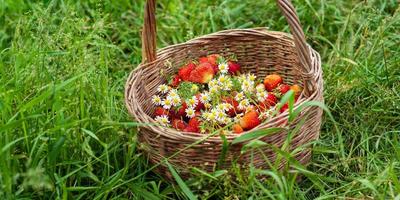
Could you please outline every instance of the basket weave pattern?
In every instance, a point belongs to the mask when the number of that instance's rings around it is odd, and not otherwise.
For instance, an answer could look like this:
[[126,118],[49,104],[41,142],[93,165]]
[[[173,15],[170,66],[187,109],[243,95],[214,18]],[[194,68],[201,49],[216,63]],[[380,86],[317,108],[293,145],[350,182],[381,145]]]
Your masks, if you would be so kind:
[[[262,78],[269,74],[278,73],[289,84],[299,84],[305,89],[296,103],[295,108],[307,101],[318,101],[323,102],[323,85],[321,64],[319,54],[306,43],[302,29],[295,11],[289,0],[277,0],[278,5],[288,22],[293,36],[280,32],[268,31],[264,28],[246,29],[235,29],[222,31],[196,38],[181,44],[173,45],[156,51],[155,0],[148,0],[146,4],[144,29],[142,34],[143,54],[143,62],[130,75],[126,83],[125,96],[126,105],[129,112],[139,123],[155,123],[152,115],[154,108],[150,100],[153,95],[157,94],[157,86],[166,83],[164,74],[171,75],[176,71],[170,66],[182,66],[183,62],[214,53],[218,53],[225,57],[234,54],[237,58],[242,67],[242,71],[254,73],[257,77]],[[162,159],[208,136],[194,133],[188,133],[169,128],[153,125],[140,127],[138,138],[143,145],[143,149],[152,163],[159,163]],[[196,167],[209,172],[213,171],[220,156],[223,144],[219,135],[210,137],[174,156],[169,162],[178,167],[183,177],[190,177],[190,167]],[[293,137],[291,141],[291,149],[307,144],[318,138],[322,114],[322,110],[317,107],[306,107],[294,121],[289,125],[292,130],[302,119],[306,121]],[[230,146],[221,168],[229,168],[233,160],[237,159],[239,163],[246,164],[250,163],[250,153],[240,154],[242,143]],[[273,163],[277,154],[270,147],[262,147],[262,152],[254,152],[252,160],[255,167],[262,168],[268,168],[265,156]],[[274,127],[281,127],[287,125],[288,113],[287,111],[261,124],[251,131]],[[287,131],[282,131],[271,135],[259,139],[278,148],[286,141]],[[308,147],[295,153],[295,158],[303,164],[307,163],[311,155],[311,149]],[[170,178],[169,170],[162,165],[156,169],[160,174]],[[233,133],[227,133],[226,138],[229,142],[235,139],[238,135]],[[286,163],[282,159],[281,166]]]

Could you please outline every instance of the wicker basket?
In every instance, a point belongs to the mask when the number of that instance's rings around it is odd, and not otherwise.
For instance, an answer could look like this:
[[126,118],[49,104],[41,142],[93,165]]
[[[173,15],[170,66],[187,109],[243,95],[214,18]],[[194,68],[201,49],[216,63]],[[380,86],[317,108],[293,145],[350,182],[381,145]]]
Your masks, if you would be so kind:
[[[323,85],[320,55],[307,44],[297,15],[289,0],[277,0],[278,5],[288,22],[293,36],[280,32],[268,31],[264,28],[225,30],[193,39],[187,42],[166,47],[156,52],[155,0],[148,0],[145,9],[144,28],[142,33],[143,55],[143,62],[130,75],[126,83],[125,96],[126,105],[129,112],[140,123],[155,123],[152,114],[155,109],[150,100],[152,96],[157,93],[157,86],[167,82],[160,73],[169,74],[175,73],[171,66],[182,66],[183,62],[213,53],[217,53],[226,56],[233,54],[237,56],[238,61],[242,66],[243,71],[253,73],[262,78],[269,74],[276,72],[282,76],[287,83],[301,85],[304,89],[295,107],[307,101],[318,101],[323,102]],[[200,140],[203,141],[184,150],[168,161],[180,170],[181,176],[186,177],[190,176],[190,167],[196,167],[209,172],[214,170],[221,153],[223,142],[219,135],[203,139],[208,136],[194,133],[182,132],[169,128],[154,125],[140,127],[138,137],[144,151],[152,163],[158,164],[165,158]],[[292,139],[290,144],[291,150],[308,143],[318,138],[321,123],[322,111],[319,107],[306,107],[289,127],[294,128],[300,120],[306,118],[304,124]],[[240,154],[242,143],[230,146],[220,168],[229,168],[235,158],[240,164],[248,164],[251,158],[254,166],[260,168],[269,168],[264,156],[265,154],[273,163],[277,154],[269,147],[262,147],[263,153],[254,152],[252,159],[249,153]],[[252,131],[271,127],[284,126],[288,118],[288,110],[256,127]],[[282,131],[259,139],[278,148],[286,141],[287,131]],[[307,163],[311,155],[311,147],[296,153],[295,158],[303,164]],[[162,164],[156,168],[159,173],[167,178],[171,178],[168,168]],[[226,138],[229,143],[239,135],[227,132]],[[286,162],[282,161],[281,166]]]

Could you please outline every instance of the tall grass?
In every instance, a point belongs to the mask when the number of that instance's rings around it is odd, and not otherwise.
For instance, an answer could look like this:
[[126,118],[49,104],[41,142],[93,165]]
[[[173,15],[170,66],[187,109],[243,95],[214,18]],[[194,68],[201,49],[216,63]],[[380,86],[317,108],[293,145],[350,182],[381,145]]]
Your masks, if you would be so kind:
[[[320,139],[315,143],[312,161],[307,168],[292,162],[294,168],[287,173],[275,169],[259,170],[250,165],[247,177],[238,166],[230,172],[221,169],[210,175],[197,169],[198,177],[176,185],[149,171],[152,167],[138,149],[142,145],[136,142],[137,124],[132,121],[123,105],[123,88],[128,74],[141,60],[139,32],[143,21],[143,1],[118,0],[86,1],[45,0],[39,1],[16,0],[0,0],[0,198],[6,199],[184,199],[188,197],[206,199],[224,198],[229,199],[334,199],[346,197],[360,199],[399,199],[400,187],[400,15],[399,3],[395,0],[349,1],[322,1],[299,0],[293,2],[297,9],[309,42],[322,56],[325,85],[325,103],[332,113],[335,123],[327,117],[323,125]],[[158,47],[182,42],[191,38],[223,29],[265,26],[273,30],[288,31],[287,24],[275,5],[274,1],[205,0],[189,1],[159,1],[157,13],[158,24]],[[257,151],[259,143],[254,143],[247,151]],[[291,158],[286,152],[275,149],[286,158]],[[261,174],[271,178],[263,180],[256,178]],[[302,179],[296,182],[300,174]]]

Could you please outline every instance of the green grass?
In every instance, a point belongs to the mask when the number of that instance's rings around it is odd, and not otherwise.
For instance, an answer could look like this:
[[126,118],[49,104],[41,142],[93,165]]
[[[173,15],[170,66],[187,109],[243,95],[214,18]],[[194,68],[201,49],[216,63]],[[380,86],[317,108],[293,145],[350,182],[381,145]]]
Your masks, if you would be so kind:
[[[325,103],[330,109],[337,124],[325,116],[320,139],[315,144],[312,160],[306,171],[302,166],[294,164],[294,173],[287,173],[274,170],[258,170],[250,165],[250,175],[245,177],[237,167],[232,172],[218,171],[213,174],[206,174],[176,185],[149,171],[152,167],[138,149],[141,145],[136,142],[136,124],[131,121],[123,102],[124,84],[129,73],[141,60],[141,45],[139,35],[143,20],[143,1],[111,0],[94,1],[36,0],[0,0],[0,199],[144,199],[197,197],[203,199],[225,198],[230,199],[336,199],[346,197],[360,199],[400,199],[400,8],[397,0],[350,1],[346,0],[329,1],[293,0],[304,27],[308,42],[321,53],[325,84]],[[273,1],[211,0],[158,1],[158,46],[162,47],[181,42],[194,37],[224,29],[267,26],[273,30],[288,31],[288,26]],[[271,177],[266,180],[255,179],[257,173]],[[299,183],[295,180],[300,174],[303,178]]]

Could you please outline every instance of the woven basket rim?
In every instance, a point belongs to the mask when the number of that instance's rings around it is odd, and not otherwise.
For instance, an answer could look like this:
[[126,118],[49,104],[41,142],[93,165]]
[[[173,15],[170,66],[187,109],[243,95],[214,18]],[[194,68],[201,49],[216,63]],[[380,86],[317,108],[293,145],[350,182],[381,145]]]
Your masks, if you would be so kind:
[[[236,33],[259,35],[264,37],[266,36],[278,39],[288,40],[290,42],[294,44],[292,35],[286,32],[272,31],[265,27],[255,27],[257,28],[235,29],[228,29],[196,37],[185,42],[180,43],[167,46],[158,50],[157,51],[157,58],[153,61],[146,63],[141,63],[134,69],[132,71],[128,77],[125,87],[125,100],[127,97],[129,85],[134,85],[133,83],[140,80],[140,78],[136,78],[141,72],[143,70],[156,64],[165,57],[160,56],[158,55],[168,54],[169,51],[175,48],[179,48],[184,46],[196,44],[201,41],[208,40],[213,37],[230,35],[235,36]],[[140,108],[140,113],[133,112],[129,109],[130,105],[125,101],[126,106],[130,114],[134,120],[140,123],[153,124],[151,125],[142,126],[139,128],[149,129],[161,135],[171,138],[176,138],[178,137],[187,140],[196,141],[208,137],[206,141],[221,141],[221,137],[217,134],[213,136],[209,136],[210,133],[203,134],[179,131],[175,129],[157,125],[154,119]],[[226,140],[231,141],[240,136],[247,133],[276,126],[265,126],[275,121],[275,123],[287,120],[289,115],[288,110],[278,114],[274,117],[261,123],[261,124],[254,128],[240,134],[236,134],[230,131],[225,134]],[[315,51],[307,42],[307,46],[311,55],[315,57],[311,67],[317,70],[316,72],[307,74],[312,76],[315,82],[322,81],[322,72],[319,52]],[[306,99],[302,94],[298,101],[294,105],[294,109],[297,108],[306,102],[315,99],[317,95],[321,92],[322,88],[316,88]],[[141,121],[138,115],[144,116],[145,121]],[[302,111],[305,112],[311,108],[307,107]],[[314,84],[317,86],[323,84]]]

